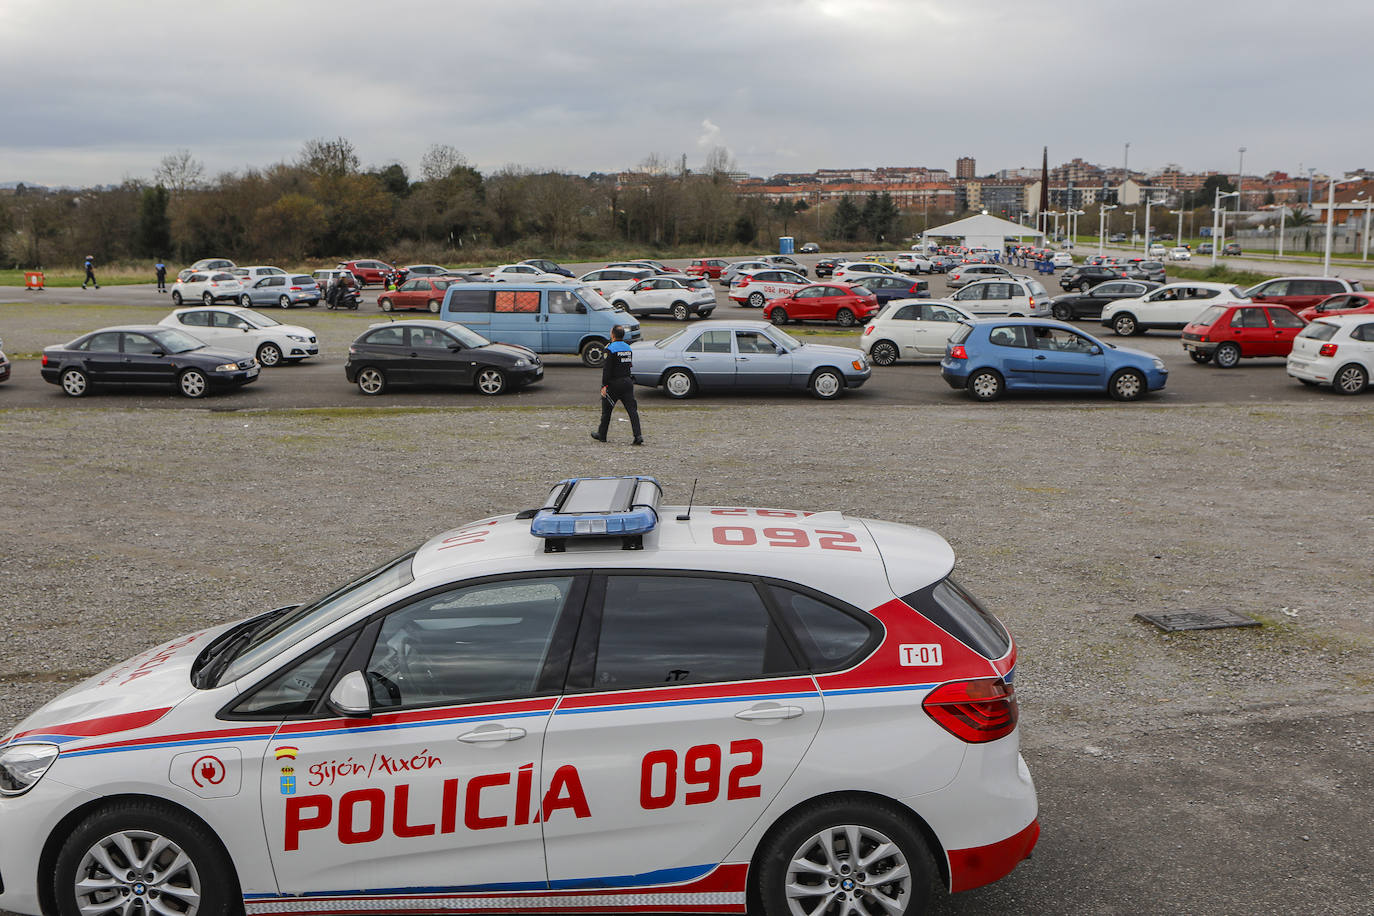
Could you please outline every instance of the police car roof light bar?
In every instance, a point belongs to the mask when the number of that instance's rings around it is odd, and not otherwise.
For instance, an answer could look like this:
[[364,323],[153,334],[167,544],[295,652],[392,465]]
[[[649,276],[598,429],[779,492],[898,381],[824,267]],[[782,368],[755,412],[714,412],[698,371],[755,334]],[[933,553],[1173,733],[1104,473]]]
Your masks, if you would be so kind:
[[531,522],[531,535],[545,539],[545,553],[564,552],[568,538],[594,538],[617,537],[622,538],[622,549],[642,549],[642,535],[654,529],[658,520],[658,507],[663,489],[653,477],[626,477],[575,478],[561,481],[553,487],[543,507],[535,513]]

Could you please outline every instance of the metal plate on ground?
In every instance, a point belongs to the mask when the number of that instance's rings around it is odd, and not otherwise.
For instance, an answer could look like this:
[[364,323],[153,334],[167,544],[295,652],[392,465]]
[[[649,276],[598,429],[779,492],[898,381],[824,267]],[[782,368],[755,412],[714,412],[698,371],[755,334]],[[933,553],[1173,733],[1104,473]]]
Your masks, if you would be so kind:
[[1242,627],[1261,627],[1260,621],[1227,609],[1205,609],[1184,611],[1169,613],[1138,613],[1134,615],[1137,619],[1150,623],[1167,632]]

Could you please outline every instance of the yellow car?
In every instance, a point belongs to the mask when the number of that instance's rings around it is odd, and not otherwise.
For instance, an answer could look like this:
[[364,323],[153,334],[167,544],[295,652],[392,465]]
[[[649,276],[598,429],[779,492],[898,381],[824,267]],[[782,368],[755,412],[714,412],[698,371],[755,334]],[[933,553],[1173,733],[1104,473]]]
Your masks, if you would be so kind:
[[867,262],[877,263],[887,267],[893,270],[898,270],[897,266],[894,260],[888,256],[875,254],[870,254],[859,259],[860,261]]

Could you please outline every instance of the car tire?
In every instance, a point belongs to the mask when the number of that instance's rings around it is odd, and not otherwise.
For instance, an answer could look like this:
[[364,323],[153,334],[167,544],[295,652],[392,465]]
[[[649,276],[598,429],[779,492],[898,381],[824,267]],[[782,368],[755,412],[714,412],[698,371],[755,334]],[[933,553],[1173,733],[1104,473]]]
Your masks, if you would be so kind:
[[766,298],[762,292],[754,292],[749,295],[748,300],[750,307],[759,308],[763,308]]
[[283,294],[279,297],[278,304],[281,309],[285,310],[291,308],[291,301],[289,297]]
[[790,317],[784,308],[780,306],[774,306],[766,317],[775,325],[781,326],[789,323]]
[[[227,916],[241,908],[241,894],[234,870],[220,841],[197,819],[169,806],[143,800],[130,799],[105,804],[79,822],[60,847],[53,868],[53,885],[58,916],[78,916],[87,911],[112,911],[111,903],[123,897],[143,903],[140,913],[183,911],[202,916]],[[159,845],[162,850],[145,865],[150,870],[134,879],[127,879],[137,862],[127,861],[128,849],[145,856]],[[101,862],[116,865],[118,874],[110,874]],[[162,896],[176,902],[172,908],[158,902]]]
[[251,308],[252,304],[251,298],[248,294],[244,294],[240,297],[239,302],[240,306],[244,308]]
[[842,327],[853,327],[856,323],[856,319],[853,311],[847,308],[840,308],[836,314],[836,321]]
[[606,342],[599,339],[593,339],[585,342],[579,352],[580,358],[584,365],[593,368],[600,368],[604,363]]
[[1340,368],[1333,376],[1333,388],[1339,393],[1345,395],[1355,395],[1364,391],[1368,385],[1369,381],[1368,374],[1364,368],[1357,364],[1351,363]]
[[[896,916],[926,912],[940,877],[930,850],[909,818],[893,804],[841,796],[820,801],[786,816],[769,833],[760,852],[757,882],[752,890],[760,903],[763,916],[786,916],[794,912],[831,912],[884,913]],[[851,862],[884,849],[890,850],[869,864],[883,868],[878,877],[892,872],[899,876],[888,883],[870,882],[870,872],[858,870]],[[844,881],[855,881],[853,899],[838,898]],[[800,887],[816,887],[815,897],[796,896]]]
[[384,298],[379,301],[379,305],[382,311],[389,312],[393,310],[393,304],[391,298]]
[[714,309],[703,309],[698,314],[699,319],[708,319],[712,313]]
[[280,347],[273,343],[269,342],[264,342],[258,349],[256,353],[256,358],[260,365],[266,368],[274,367],[280,364],[283,359],[283,353]]
[[204,305],[209,306],[213,305],[214,301],[214,296],[209,292],[207,291],[202,294],[202,301]]
[[1212,355],[1208,353],[1194,350],[1189,352],[1190,357],[1196,364],[1205,364],[1211,361]]
[[387,380],[383,370],[370,366],[365,366],[358,371],[356,378],[356,384],[363,395],[380,395],[386,390]]
[[676,368],[665,373],[662,380],[663,387],[668,396],[677,399],[685,399],[696,395],[698,386],[693,375],[688,369]]
[[1111,378],[1108,385],[1108,390],[1112,398],[1119,401],[1133,401],[1141,399],[1148,391],[1147,381],[1143,373],[1134,369],[1125,369],[1117,372]]
[[89,377],[83,370],[72,368],[61,372],[60,382],[63,392],[72,397],[82,397],[89,393],[90,389]]
[[986,402],[994,401],[1002,397],[1005,390],[1005,382],[999,373],[991,369],[983,369],[975,372],[968,377],[966,387],[971,396],[977,401]]
[[183,298],[179,290],[173,290],[171,296],[175,307],[181,307],[183,303]]
[[1236,367],[1240,362],[1242,355],[1240,347],[1236,344],[1228,341],[1218,346],[1215,351],[1213,358],[1216,365],[1220,368],[1228,369]]
[[1072,311],[1067,305],[1056,303],[1051,308],[1052,317],[1057,320],[1067,322],[1072,320],[1073,315]]
[[427,304],[428,311],[433,314],[439,314],[441,304],[439,300],[429,300]]
[[1133,336],[1141,332],[1136,319],[1134,315],[1130,313],[1120,313],[1112,319],[1112,329],[1116,335],[1126,337]]
[[845,390],[845,383],[842,375],[836,370],[832,368],[823,368],[814,373],[811,378],[808,387],[812,395],[818,399],[825,400],[832,400],[841,396]]
[[179,393],[188,398],[195,399],[204,397],[209,392],[209,383],[204,373],[199,369],[191,368],[180,373],[177,378],[177,386]]
[[475,386],[478,392],[484,395],[495,396],[504,393],[509,386],[505,375],[499,368],[488,367],[478,371],[475,380]]
[[680,302],[676,302],[671,307],[671,314],[673,318],[679,321],[684,322],[688,320],[690,316],[690,310],[686,303]]
[[869,355],[874,364],[880,366],[891,366],[899,359],[899,348],[894,342],[887,340],[881,340],[874,343],[870,348]]

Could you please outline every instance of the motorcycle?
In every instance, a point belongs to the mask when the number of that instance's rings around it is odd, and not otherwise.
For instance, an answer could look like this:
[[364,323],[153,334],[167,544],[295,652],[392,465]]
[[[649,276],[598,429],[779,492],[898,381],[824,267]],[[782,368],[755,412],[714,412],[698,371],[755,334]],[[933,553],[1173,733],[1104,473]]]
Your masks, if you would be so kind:
[[326,300],[326,307],[331,310],[344,309],[357,310],[361,301],[361,294],[354,287],[344,287],[335,291],[331,297]]

